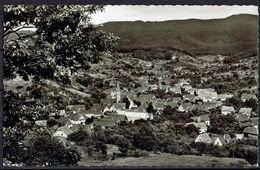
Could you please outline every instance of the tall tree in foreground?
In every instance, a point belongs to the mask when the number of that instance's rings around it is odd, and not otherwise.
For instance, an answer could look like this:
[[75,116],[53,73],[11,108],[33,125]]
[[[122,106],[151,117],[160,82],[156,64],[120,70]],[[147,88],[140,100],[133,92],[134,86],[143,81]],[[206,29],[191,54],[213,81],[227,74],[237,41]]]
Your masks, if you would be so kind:
[[[103,54],[111,52],[112,47],[116,44],[117,38],[100,30],[90,22],[91,15],[97,11],[103,10],[103,6],[87,5],[89,6],[71,5],[42,5],[38,6],[34,5],[8,5],[4,7],[4,75],[6,80],[19,76],[26,80],[32,79],[38,81],[45,79],[49,79],[60,82],[70,84],[69,75],[81,70],[86,70],[90,67],[92,63],[96,63],[101,59]],[[25,148],[25,143],[23,139],[26,131],[31,131],[31,124],[25,124],[44,117],[41,117],[49,114],[41,111],[51,112],[47,110],[40,97],[35,98],[31,102],[32,97],[14,93],[10,91],[4,93],[4,130],[5,134],[4,139],[4,159],[13,163],[19,163],[27,165],[43,165],[46,161],[49,165],[68,166],[72,166],[76,165],[80,158],[75,150],[68,150],[49,137],[36,139],[29,148]],[[33,28],[33,31],[28,31],[28,28]],[[21,155],[26,156],[23,160]],[[53,105],[52,101],[48,101]]]
[[[73,73],[79,70],[85,70],[89,68],[92,63],[97,63],[100,59],[101,55],[106,52],[110,52],[113,46],[115,45],[117,38],[112,35],[99,30],[90,21],[91,15],[97,11],[103,10],[103,6],[87,5],[88,6],[74,5],[42,5],[38,6],[34,5],[18,5],[16,6],[8,5],[4,7],[4,50],[4,70],[5,78],[11,78],[18,74],[28,81],[29,76],[37,80],[44,78],[68,81],[66,73]],[[23,31],[26,28],[34,28],[35,32],[31,33]],[[56,74],[63,71],[64,74]]]

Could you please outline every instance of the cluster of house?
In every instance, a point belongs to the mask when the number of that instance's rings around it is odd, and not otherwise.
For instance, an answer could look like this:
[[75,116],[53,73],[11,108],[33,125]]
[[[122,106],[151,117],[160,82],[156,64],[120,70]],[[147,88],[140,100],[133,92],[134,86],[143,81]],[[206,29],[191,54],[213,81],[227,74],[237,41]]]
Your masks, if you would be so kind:
[[195,140],[195,142],[200,142],[204,143],[211,144],[219,146],[223,146],[230,142],[232,139],[229,134],[220,135],[212,134],[209,135],[208,133],[201,133],[203,134],[199,134]]
[[[209,114],[206,114],[204,115],[193,117],[190,118],[194,120],[194,122],[190,122],[185,124],[185,128],[186,127],[189,125],[193,125],[197,128],[199,129],[199,134],[195,140],[195,142],[210,143],[214,144],[215,145],[222,146],[228,143],[233,140],[234,141],[243,139],[244,137],[248,138],[252,138],[257,139],[258,137],[258,117],[253,118],[249,118],[245,126],[242,124],[240,124],[240,126],[245,127],[242,134],[238,133],[235,134],[235,138],[231,138],[229,134],[220,135],[212,134],[207,133],[208,128],[210,125],[210,121]],[[244,112],[240,112],[241,115],[243,115],[246,113]],[[242,108],[239,110],[242,111],[246,109]]]
[[[223,115],[234,113],[236,113],[235,109],[231,106],[223,106],[222,102],[234,95],[230,94],[218,94],[213,88],[202,89],[198,89],[191,87],[189,79],[181,79],[173,86],[169,86],[169,79],[162,77],[159,79],[160,83],[151,85],[144,76],[139,79],[142,83],[142,87],[130,91],[127,89],[121,90],[118,82],[116,87],[105,91],[107,98],[102,100],[100,104],[95,104],[89,109],[87,111],[84,105],[70,105],[66,106],[66,109],[56,113],[50,113],[49,117],[61,116],[60,120],[66,125],[60,127],[54,132],[53,136],[60,139],[61,141],[65,142],[69,135],[78,130],[83,124],[86,131],[91,132],[95,127],[108,128],[112,128],[122,121],[134,122],[141,119],[146,120],[154,118],[154,114],[146,112],[150,103],[157,112],[155,114],[161,115],[163,110],[167,105],[175,107],[181,112],[188,112],[194,110],[205,111],[210,113],[210,109],[221,106],[221,111]],[[249,118],[252,113],[252,108],[241,108],[235,117],[241,122],[241,126],[245,126],[244,133],[248,136],[254,136],[258,134],[258,118]],[[197,117],[191,117],[195,121],[185,124],[187,125],[192,124],[199,129],[200,134],[196,140],[197,141],[209,141],[204,139],[207,134],[207,129],[210,125],[210,121],[209,114],[201,115]],[[148,91],[162,88],[166,92],[170,91],[183,97],[174,97],[167,99],[156,98],[153,94],[147,93]],[[257,98],[252,94],[243,94],[240,100],[245,101],[252,98]],[[38,126],[47,126],[47,120],[39,120],[35,122]],[[213,143],[219,143],[222,141],[222,137],[218,137],[214,140],[221,141]],[[240,139],[242,134],[237,134]],[[85,123],[90,119],[90,123]]]

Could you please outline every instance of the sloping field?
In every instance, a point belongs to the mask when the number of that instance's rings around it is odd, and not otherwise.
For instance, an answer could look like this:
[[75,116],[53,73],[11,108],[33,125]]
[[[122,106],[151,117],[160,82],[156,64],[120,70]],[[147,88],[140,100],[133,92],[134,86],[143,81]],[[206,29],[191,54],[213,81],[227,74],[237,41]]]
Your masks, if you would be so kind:
[[82,160],[81,165],[82,166],[136,166],[146,166],[151,167],[149,166],[178,167],[240,167],[249,166],[249,164],[245,160],[237,158],[222,158],[203,156],[183,155],[181,156],[172,154],[168,154],[164,153],[163,154],[159,154],[147,157],[137,158],[120,158],[112,161],[98,162],[99,161],[93,162],[89,162]]

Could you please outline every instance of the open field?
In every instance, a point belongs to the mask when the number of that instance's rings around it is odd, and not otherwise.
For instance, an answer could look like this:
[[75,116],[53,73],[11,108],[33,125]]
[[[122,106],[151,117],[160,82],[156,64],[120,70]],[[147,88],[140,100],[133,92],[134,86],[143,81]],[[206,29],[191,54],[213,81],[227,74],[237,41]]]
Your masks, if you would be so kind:
[[242,166],[246,166],[250,165],[243,159],[235,158],[222,158],[203,156],[183,155],[179,156],[179,155],[170,154],[162,153],[164,154],[159,154],[148,156],[150,157],[132,158],[133,157],[126,158],[122,158],[111,161],[100,162],[96,161],[96,162],[92,161],[92,162],[82,160],[81,165],[84,166],[149,166],[180,167],[197,167],[195,166],[204,167],[213,167],[213,166],[217,167],[221,166],[222,167],[232,166],[237,167],[238,165]]

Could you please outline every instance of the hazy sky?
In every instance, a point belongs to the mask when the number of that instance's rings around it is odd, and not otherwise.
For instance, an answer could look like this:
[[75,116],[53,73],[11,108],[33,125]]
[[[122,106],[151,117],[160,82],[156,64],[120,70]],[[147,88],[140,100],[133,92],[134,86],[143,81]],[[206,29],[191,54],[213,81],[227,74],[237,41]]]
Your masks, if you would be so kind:
[[152,6],[138,5],[134,6],[130,5],[109,5],[105,7],[105,11],[96,13],[92,17],[92,21],[94,24],[98,24],[110,21],[133,21],[137,20],[150,21],[176,20],[185,19],[196,18],[200,19],[223,18],[227,17],[234,14],[253,14],[258,15],[258,10],[257,6],[236,6],[238,5],[230,6],[185,6],[175,5],[177,6],[169,5],[162,6],[150,5]]

